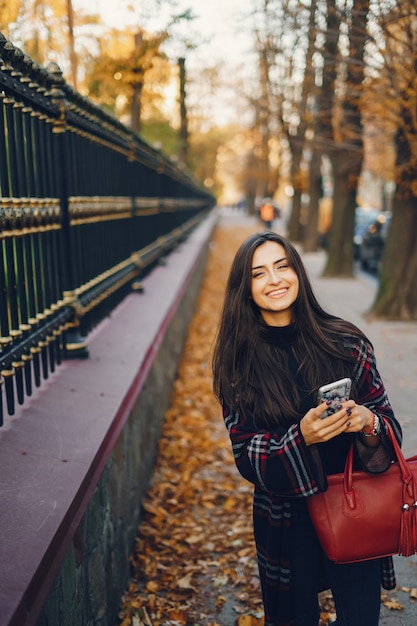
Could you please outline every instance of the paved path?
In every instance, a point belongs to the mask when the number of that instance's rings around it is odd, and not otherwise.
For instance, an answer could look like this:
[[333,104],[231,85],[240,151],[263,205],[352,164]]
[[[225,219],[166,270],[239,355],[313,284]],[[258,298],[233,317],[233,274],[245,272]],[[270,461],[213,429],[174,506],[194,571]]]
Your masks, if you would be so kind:
[[[377,284],[373,278],[360,273],[353,279],[323,278],[321,274],[327,257],[323,251],[303,254],[301,250],[302,257],[312,282],[316,295],[322,306],[331,312],[353,322],[365,332],[374,345],[379,369],[397,418],[401,424],[404,436],[403,451],[407,457],[417,453],[417,322],[367,321],[366,314],[373,302],[376,294]],[[407,558],[395,557],[398,589],[393,592],[386,593],[387,600],[396,608],[388,608],[387,604],[383,604],[380,626],[417,626],[417,557]],[[231,212],[223,212],[220,218],[220,226],[227,227],[253,223],[254,232],[261,229],[261,224],[254,218]],[[274,231],[285,233],[285,227],[277,220],[274,224]]]

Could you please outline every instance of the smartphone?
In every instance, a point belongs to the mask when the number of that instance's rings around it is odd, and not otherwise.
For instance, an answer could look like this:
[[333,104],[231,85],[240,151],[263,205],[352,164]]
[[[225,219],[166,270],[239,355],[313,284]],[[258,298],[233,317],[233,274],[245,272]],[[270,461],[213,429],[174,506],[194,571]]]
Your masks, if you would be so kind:
[[321,386],[318,391],[318,403],[331,400],[331,404],[320,416],[322,419],[337,412],[336,405],[340,404],[341,402],[349,399],[351,386],[351,378],[346,378]]

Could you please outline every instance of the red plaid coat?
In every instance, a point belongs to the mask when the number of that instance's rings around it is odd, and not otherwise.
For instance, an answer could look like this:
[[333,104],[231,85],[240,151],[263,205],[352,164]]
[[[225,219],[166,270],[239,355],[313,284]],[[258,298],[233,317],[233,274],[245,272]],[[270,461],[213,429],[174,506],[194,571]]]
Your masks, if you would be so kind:
[[[327,482],[320,453],[320,445],[306,446],[297,423],[287,429],[278,427],[273,431],[255,429],[249,421],[244,421],[238,412],[231,412],[224,406],[223,415],[231,440],[237,467],[243,477],[254,484],[253,519],[259,571],[260,575],[265,613],[265,626],[289,626],[294,624],[290,599],[291,572],[290,549],[291,500],[295,497],[308,497],[326,489]],[[352,364],[351,378],[358,392],[357,404],[363,404],[382,418],[389,418],[400,441],[401,430],[395,418],[377,368],[373,349],[368,341],[353,339],[344,346],[356,356],[356,362]],[[366,447],[355,437],[358,456],[363,467],[372,471],[385,471],[391,461],[391,451],[386,439],[377,449]],[[395,588],[395,578],[392,557],[381,559],[381,584],[386,589]]]

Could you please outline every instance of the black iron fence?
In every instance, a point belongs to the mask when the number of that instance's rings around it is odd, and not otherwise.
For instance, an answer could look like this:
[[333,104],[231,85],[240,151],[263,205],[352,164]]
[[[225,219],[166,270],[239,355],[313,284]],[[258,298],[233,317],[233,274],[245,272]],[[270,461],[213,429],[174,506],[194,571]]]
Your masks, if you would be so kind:
[[9,414],[14,414],[16,401],[21,404],[65,357],[88,357],[85,337],[131,290],[134,283],[162,256],[184,238],[214,205],[214,198],[181,169],[161,153],[152,148],[115,118],[82,96],[65,82],[58,66],[51,64],[45,70],[0,34],[0,425],[3,424],[3,397]]

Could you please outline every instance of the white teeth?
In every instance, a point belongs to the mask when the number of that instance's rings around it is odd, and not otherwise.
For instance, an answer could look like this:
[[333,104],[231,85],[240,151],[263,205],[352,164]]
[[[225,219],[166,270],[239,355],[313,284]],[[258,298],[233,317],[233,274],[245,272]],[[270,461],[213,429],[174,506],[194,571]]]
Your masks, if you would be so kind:
[[268,295],[271,296],[280,295],[286,292],[287,290],[288,289],[285,288],[281,289],[270,292],[269,293]]

